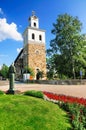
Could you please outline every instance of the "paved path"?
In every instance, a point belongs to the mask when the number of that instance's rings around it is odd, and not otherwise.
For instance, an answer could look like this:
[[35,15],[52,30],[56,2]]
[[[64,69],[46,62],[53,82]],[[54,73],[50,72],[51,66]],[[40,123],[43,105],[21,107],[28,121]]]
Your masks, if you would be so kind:
[[[55,85],[41,84],[27,84],[16,82],[15,85],[15,90],[18,90],[22,92],[29,90],[38,90],[52,92],[58,94],[63,94],[76,97],[81,97],[86,98],[86,85]],[[4,84],[4,83],[0,85],[0,90],[1,90],[5,91],[9,89],[9,84],[7,83]]]

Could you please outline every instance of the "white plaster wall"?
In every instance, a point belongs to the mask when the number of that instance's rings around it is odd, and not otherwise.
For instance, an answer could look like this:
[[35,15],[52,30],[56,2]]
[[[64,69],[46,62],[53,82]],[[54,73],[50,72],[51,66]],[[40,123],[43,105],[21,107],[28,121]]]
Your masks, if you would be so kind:
[[[31,18],[31,27],[38,28],[39,28],[39,20],[37,19],[33,20],[35,19]],[[34,27],[34,23],[36,23],[36,27]]]
[[[31,41],[37,42],[40,43],[45,43],[45,31],[36,30],[32,29],[28,29],[28,42]],[[35,38],[36,39],[32,39],[32,35],[34,32]],[[39,35],[43,36],[42,37],[42,40],[39,40]]]

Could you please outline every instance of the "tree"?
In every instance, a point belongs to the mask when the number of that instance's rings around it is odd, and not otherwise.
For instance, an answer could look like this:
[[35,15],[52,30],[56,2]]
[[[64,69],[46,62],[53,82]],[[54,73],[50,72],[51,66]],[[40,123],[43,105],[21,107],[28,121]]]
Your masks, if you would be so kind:
[[39,70],[38,71],[36,75],[36,79],[38,80],[43,78],[44,72]]
[[56,68],[55,60],[55,56],[56,56],[58,55],[54,55],[49,58],[47,58],[47,78],[49,79],[53,79],[58,78],[58,72]]
[[5,77],[6,79],[9,78],[9,67],[6,65],[4,63],[0,71],[0,72],[4,79]]
[[34,73],[33,69],[29,67],[25,67],[24,69],[24,73],[30,73],[30,75],[34,77]]
[[74,17],[67,14],[63,14],[65,15],[59,15],[56,21],[57,22],[53,24],[54,28],[52,31],[52,35],[53,33],[55,37],[50,43],[50,49],[47,50],[48,54],[51,54],[51,58],[53,54],[54,55],[55,55],[54,59],[54,63],[56,67],[55,66],[56,71],[57,71],[62,74],[65,75],[70,78],[76,78],[77,74],[78,76],[79,74],[80,69],[86,67],[86,44],[85,35],[83,35],[81,34],[82,24],[79,20],[78,17]]

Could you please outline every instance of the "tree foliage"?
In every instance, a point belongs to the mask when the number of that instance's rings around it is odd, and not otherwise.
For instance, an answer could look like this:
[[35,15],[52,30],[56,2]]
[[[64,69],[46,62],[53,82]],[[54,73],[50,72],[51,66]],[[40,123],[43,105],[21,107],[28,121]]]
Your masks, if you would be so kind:
[[77,78],[79,75],[79,71],[81,70],[85,71],[86,65],[86,39],[85,35],[83,35],[81,34],[82,24],[79,20],[78,17],[74,17],[67,14],[62,14],[64,15],[59,15],[57,19],[56,18],[56,23],[53,24],[53,27],[52,34],[55,36],[53,40],[51,40],[50,45],[50,49],[47,50],[47,51],[50,56],[51,53],[51,57],[52,57],[55,69],[59,74],[59,76],[65,75],[66,76],[70,78]]
[[25,67],[24,69],[24,73],[30,73],[31,76],[34,76],[34,70],[30,67]]
[[36,79],[38,80],[43,78],[44,72],[39,70],[38,71],[36,75]]
[[6,65],[4,63],[0,71],[0,72],[4,79],[5,77],[7,79],[9,76],[9,67]]

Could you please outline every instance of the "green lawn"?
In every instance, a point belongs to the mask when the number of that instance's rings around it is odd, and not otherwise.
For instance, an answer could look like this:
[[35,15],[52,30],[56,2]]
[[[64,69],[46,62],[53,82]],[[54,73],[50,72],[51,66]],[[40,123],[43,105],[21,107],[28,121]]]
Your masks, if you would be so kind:
[[45,101],[42,99],[40,99],[28,96],[20,95],[0,95],[0,130],[70,130],[70,127],[69,120],[65,112],[58,107],[58,105],[56,105],[53,103]]

